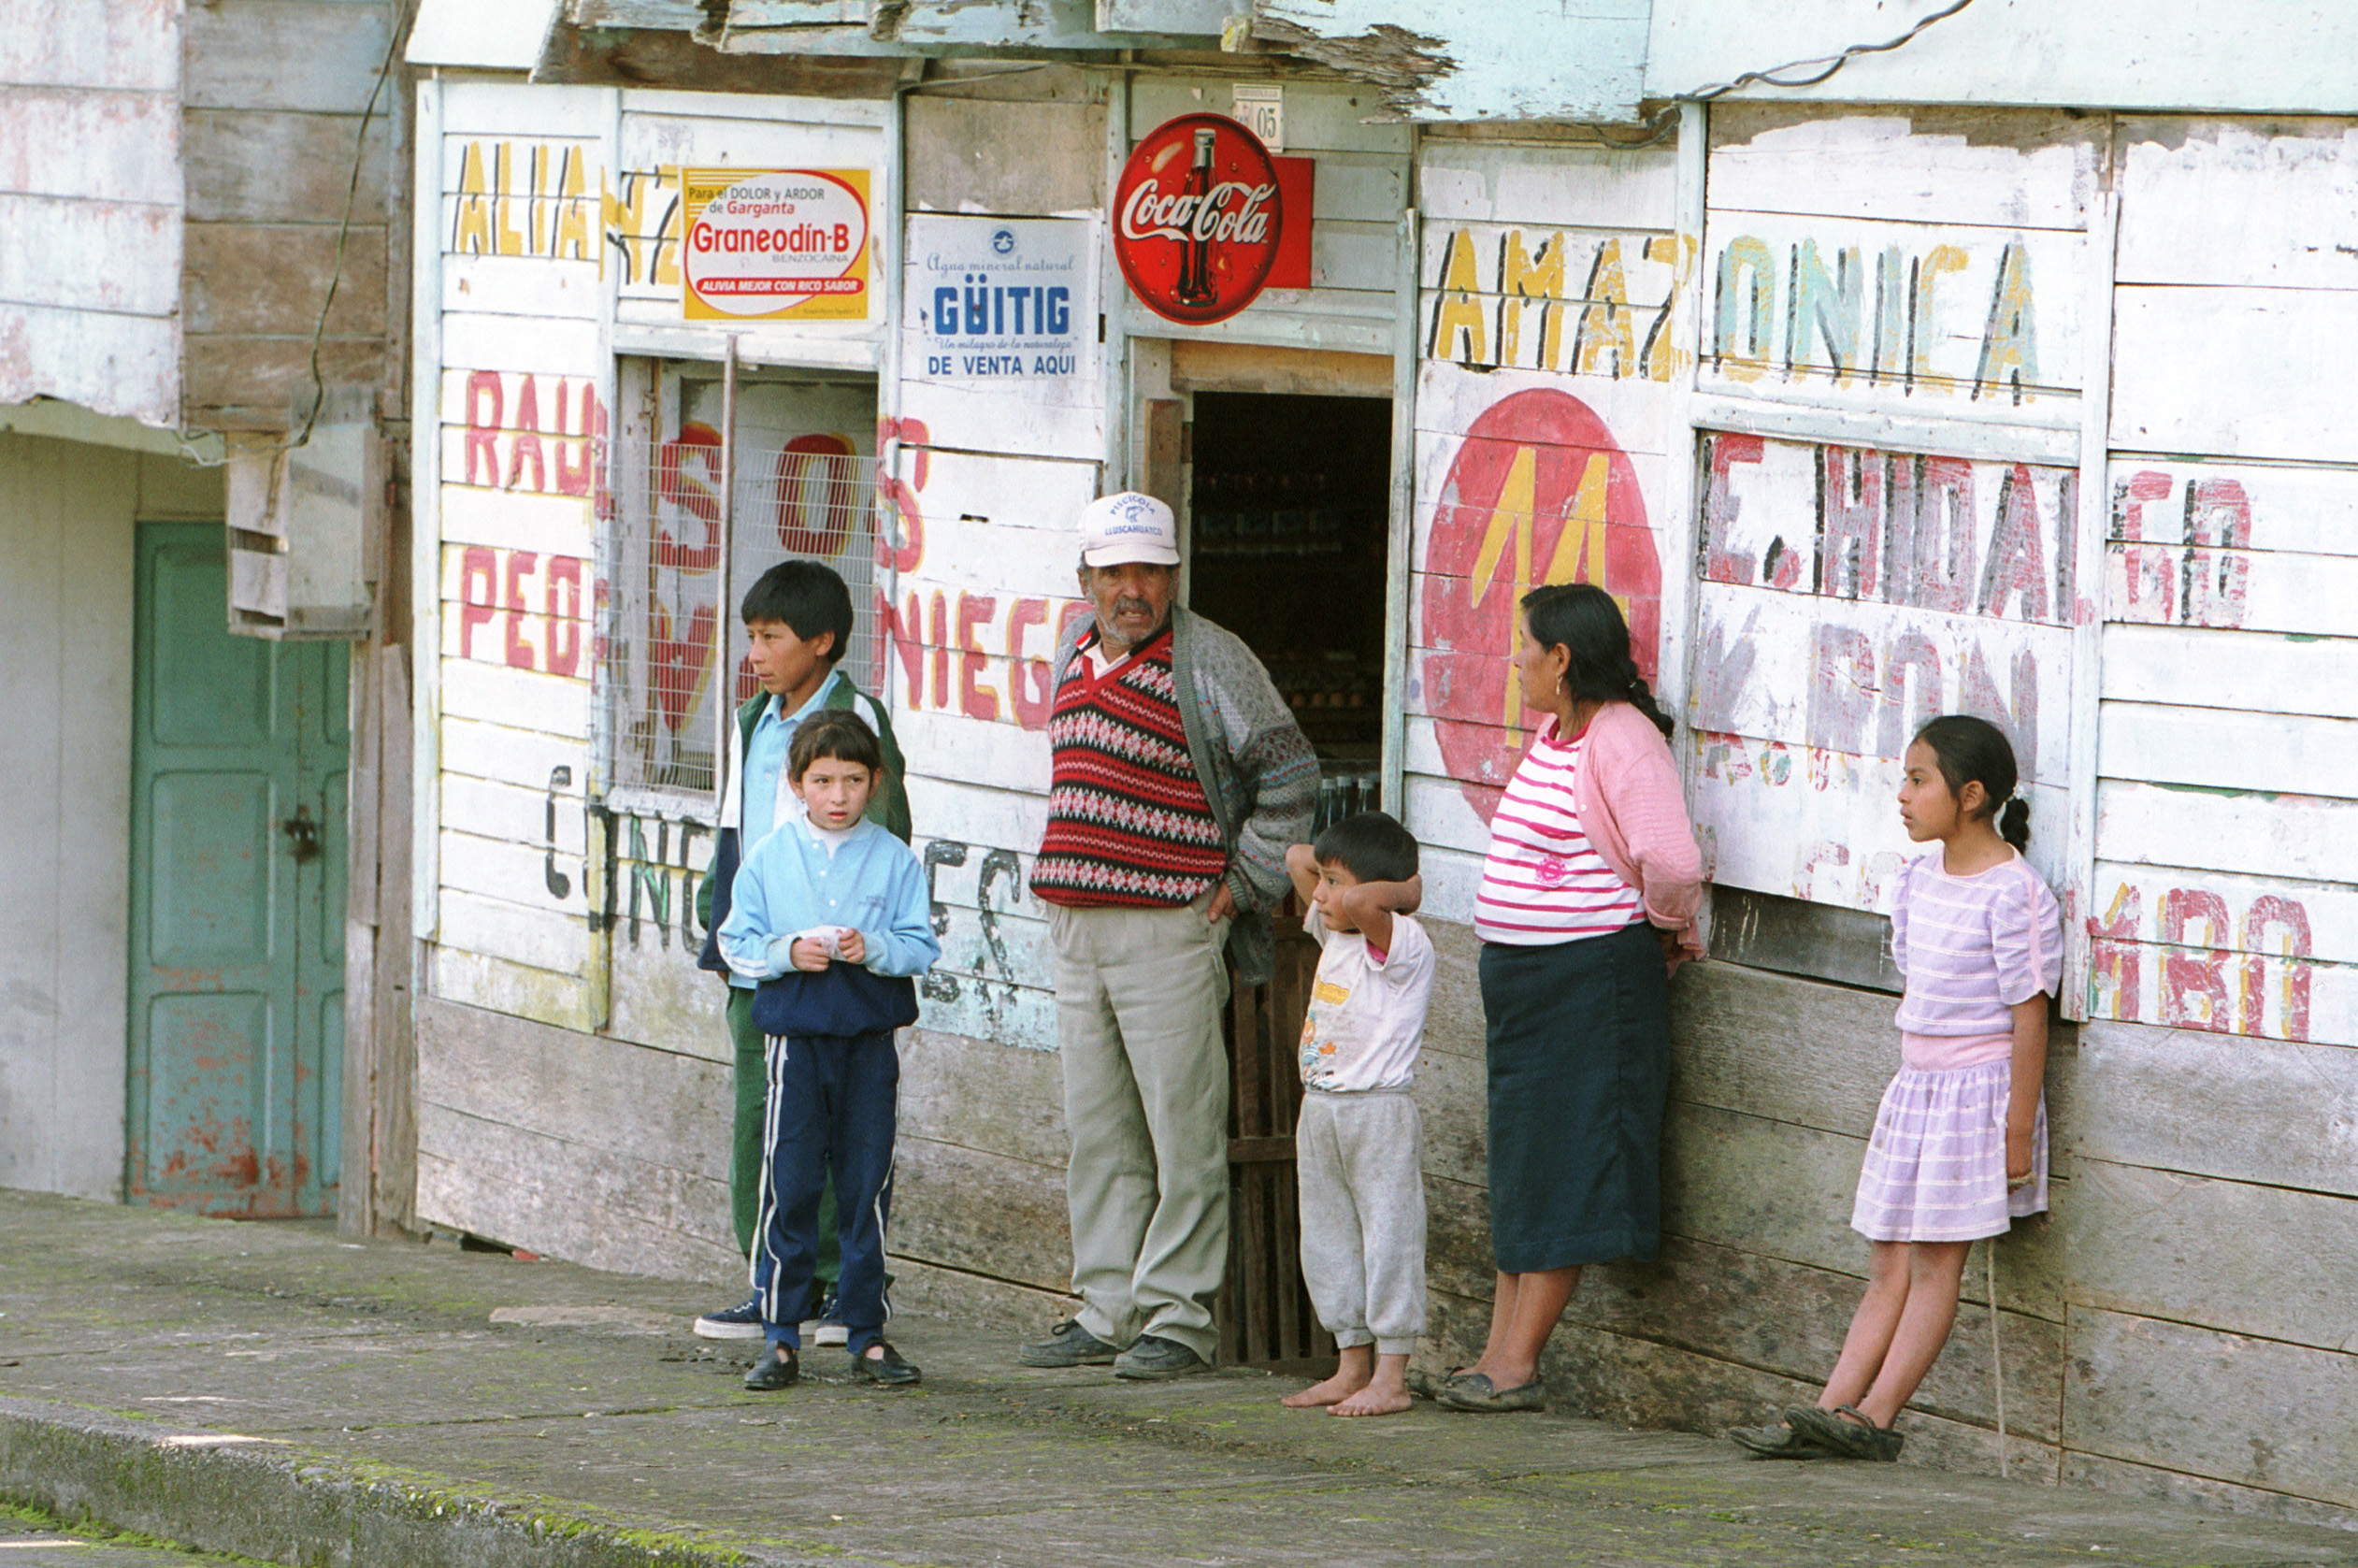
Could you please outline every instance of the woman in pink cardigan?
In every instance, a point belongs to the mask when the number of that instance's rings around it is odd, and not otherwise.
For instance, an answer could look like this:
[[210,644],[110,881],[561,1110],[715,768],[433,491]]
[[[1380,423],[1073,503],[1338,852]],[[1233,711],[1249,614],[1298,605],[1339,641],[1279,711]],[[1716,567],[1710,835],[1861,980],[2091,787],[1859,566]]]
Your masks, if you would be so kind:
[[1481,1359],[1450,1377],[1437,1397],[1449,1409],[1488,1412],[1543,1408],[1538,1358],[1589,1262],[1656,1256],[1660,1241],[1660,1145],[1669,1071],[1667,973],[1701,949],[1693,930],[1702,865],[1667,739],[1672,727],[1632,661],[1627,625],[1611,596],[1590,584],[1546,585],[1526,596],[1517,669],[1527,705],[1549,713],[1497,806],[1475,912],[1488,1043],[1489,1213],[1497,1273],[1493,1317]]

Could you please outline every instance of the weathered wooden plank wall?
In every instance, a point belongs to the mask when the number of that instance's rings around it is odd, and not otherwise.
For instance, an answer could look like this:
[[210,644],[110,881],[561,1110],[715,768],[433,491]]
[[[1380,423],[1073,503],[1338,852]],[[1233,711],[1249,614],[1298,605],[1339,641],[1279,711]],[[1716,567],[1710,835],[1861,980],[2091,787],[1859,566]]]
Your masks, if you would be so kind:
[[[2014,741],[2034,812],[2033,860],[2069,903],[2082,872],[2068,861],[2073,686],[2082,504],[2078,470],[2043,457],[2079,419],[2088,220],[2101,141],[2060,114],[1905,117],[1732,108],[1713,114],[1698,387],[1709,399],[1702,418],[1731,430],[1701,439],[1696,648],[1688,711],[1697,733],[1692,805],[1719,884],[1882,913],[1908,845],[1891,809],[1900,755],[1919,724],[1941,712],[1972,711],[1999,723]],[[1761,428],[1825,436],[1815,442],[1761,439]]]
[[9,0],[0,7],[0,405],[48,396],[165,429],[179,424],[180,373],[178,314],[182,252],[181,17],[176,9],[103,0]]
[[[181,154],[185,163],[185,266],[176,291],[181,319],[185,423],[202,428],[272,430],[285,426],[292,400],[308,395],[315,334],[322,379],[326,386],[382,387],[386,380],[388,291],[407,271],[388,252],[388,203],[402,85],[386,82],[363,141],[360,118],[385,64],[395,7],[371,0],[227,0],[183,13]],[[350,192],[352,223],[337,252]],[[323,326],[332,280],[335,299]]]
[[[2301,1498],[2358,1506],[2358,1466],[2339,1408],[2357,1371],[2342,1280],[2358,1265],[2358,1181],[2336,1150],[2358,1103],[2358,907],[2354,907],[2351,659],[2358,655],[2358,475],[2340,392],[2358,350],[2358,270],[2322,262],[2333,235],[2346,236],[2358,178],[2358,128],[2349,121],[2122,120],[2115,128],[2121,204],[2102,698],[2089,997],[2076,1140],[2079,1178],[2067,1210],[2072,1372],[2065,1388],[2066,1472],[2096,1485],[2286,1512]],[[2183,1419],[2199,1408],[2220,1438],[2205,1441]]]

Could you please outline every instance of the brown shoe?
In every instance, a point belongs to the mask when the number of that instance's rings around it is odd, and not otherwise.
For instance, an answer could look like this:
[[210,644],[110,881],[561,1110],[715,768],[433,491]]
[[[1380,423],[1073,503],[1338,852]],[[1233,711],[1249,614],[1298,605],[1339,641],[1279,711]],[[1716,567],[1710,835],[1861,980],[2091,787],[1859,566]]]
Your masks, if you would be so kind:
[[1786,1421],[1796,1432],[1804,1434],[1840,1457],[1876,1461],[1896,1461],[1904,1446],[1904,1435],[1891,1429],[1878,1427],[1853,1407],[1845,1405],[1833,1412],[1816,1407],[1790,1407],[1786,1413]]

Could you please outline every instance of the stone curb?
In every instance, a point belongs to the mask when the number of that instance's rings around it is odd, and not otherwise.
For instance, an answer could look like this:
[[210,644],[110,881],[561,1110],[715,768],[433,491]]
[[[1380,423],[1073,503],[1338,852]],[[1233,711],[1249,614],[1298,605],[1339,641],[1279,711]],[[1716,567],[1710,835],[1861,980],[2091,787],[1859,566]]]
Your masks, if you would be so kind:
[[832,1546],[798,1548],[790,1543],[744,1539],[654,1517],[623,1518],[539,1498],[502,1496],[439,1476],[311,1454],[295,1446],[58,1403],[0,1397],[0,1497],[73,1522],[91,1521],[196,1547],[274,1562],[350,1568],[813,1568],[872,1561]]

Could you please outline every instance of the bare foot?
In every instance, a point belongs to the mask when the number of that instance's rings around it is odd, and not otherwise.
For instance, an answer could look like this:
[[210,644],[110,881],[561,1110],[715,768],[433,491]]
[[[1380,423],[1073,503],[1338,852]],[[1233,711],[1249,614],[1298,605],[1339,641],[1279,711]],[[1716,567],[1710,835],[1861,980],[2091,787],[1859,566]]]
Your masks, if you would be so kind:
[[1367,1368],[1353,1366],[1346,1361],[1334,1374],[1312,1387],[1283,1397],[1280,1402],[1285,1407],[1300,1409],[1337,1405],[1359,1394],[1369,1386],[1371,1374]]
[[1402,1413],[1412,1408],[1411,1397],[1403,1383],[1388,1379],[1377,1379],[1348,1398],[1330,1405],[1328,1414],[1338,1417],[1373,1417]]

